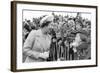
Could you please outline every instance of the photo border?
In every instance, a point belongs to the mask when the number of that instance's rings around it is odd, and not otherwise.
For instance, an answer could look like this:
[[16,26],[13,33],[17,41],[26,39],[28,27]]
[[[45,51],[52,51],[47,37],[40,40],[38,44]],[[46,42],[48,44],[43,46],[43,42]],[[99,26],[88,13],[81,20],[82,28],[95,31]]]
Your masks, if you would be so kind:
[[[11,1],[11,71],[15,72],[28,71],[33,71],[46,70],[61,69],[67,69],[71,68],[69,69],[75,68],[79,68],[90,67],[94,67],[98,66],[98,40],[97,42],[98,38],[98,28],[97,30],[98,26],[98,16],[97,18],[98,14],[98,7],[97,6],[83,5],[68,4],[53,3],[49,3],[35,2],[20,1]],[[90,65],[76,66],[61,67],[44,68],[42,68],[38,69],[40,68],[34,69],[35,68],[29,69],[17,69],[17,61],[16,63],[17,59],[16,61],[17,57],[17,22],[16,24],[17,20],[17,4],[29,4],[42,5],[57,6],[62,6],[75,7],[79,7],[83,8],[81,7],[86,8],[95,8],[96,10],[96,42],[95,40],[96,44],[96,61],[95,65]]]

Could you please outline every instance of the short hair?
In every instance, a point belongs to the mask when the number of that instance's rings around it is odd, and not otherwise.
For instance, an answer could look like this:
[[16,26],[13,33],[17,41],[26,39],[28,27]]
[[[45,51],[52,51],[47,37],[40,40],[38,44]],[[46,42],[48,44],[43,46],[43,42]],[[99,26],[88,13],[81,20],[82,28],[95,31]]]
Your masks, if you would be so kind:
[[[83,23],[82,20],[78,19],[77,20],[76,18],[75,23],[77,22],[81,24],[79,25],[83,27]],[[77,25],[77,24],[76,23],[76,25]]]
[[41,28],[43,28],[49,25],[50,22],[51,24],[51,21],[47,21],[42,23]]

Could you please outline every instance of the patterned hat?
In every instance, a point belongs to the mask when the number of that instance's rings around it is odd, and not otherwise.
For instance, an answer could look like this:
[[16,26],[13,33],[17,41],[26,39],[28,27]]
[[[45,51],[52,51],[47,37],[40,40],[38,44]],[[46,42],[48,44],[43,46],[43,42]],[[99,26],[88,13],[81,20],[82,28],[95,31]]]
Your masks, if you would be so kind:
[[48,22],[52,22],[54,18],[54,16],[53,15],[49,15],[44,17],[40,20],[40,26],[44,25],[42,24]]

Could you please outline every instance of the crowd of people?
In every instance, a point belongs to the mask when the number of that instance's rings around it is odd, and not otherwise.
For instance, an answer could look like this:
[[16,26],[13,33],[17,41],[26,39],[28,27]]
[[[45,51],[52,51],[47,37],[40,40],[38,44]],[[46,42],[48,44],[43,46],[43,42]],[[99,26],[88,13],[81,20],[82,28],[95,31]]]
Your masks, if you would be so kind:
[[[91,59],[91,21],[86,18],[82,18],[81,13],[78,12],[76,16],[75,17],[67,15],[66,16],[58,15],[56,15],[53,11],[52,15],[54,18],[52,22],[49,27],[50,27],[49,35],[51,35],[51,42],[50,46],[49,57],[45,60],[50,61],[57,61],[74,60],[78,60]],[[33,18],[33,21],[25,19],[23,22],[23,45],[25,41],[29,35],[29,33],[33,30],[37,30],[41,28],[41,27],[40,23],[43,18],[47,16],[45,15],[37,18]]]

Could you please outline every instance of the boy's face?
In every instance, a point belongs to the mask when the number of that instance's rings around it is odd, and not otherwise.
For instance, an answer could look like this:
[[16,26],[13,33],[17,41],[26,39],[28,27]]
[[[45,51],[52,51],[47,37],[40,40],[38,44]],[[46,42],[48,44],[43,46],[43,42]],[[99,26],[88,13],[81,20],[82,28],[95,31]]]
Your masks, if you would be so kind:
[[80,42],[81,41],[80,36],[79,32],[78,34],[77,32],[75,39],[76,42]]
[[60,33],[56,33],[56,37],[59,38],[61,37],[61,34]]
[[77,22],[76,23],[76,29],[78,30],[82,29],[81,23]]

